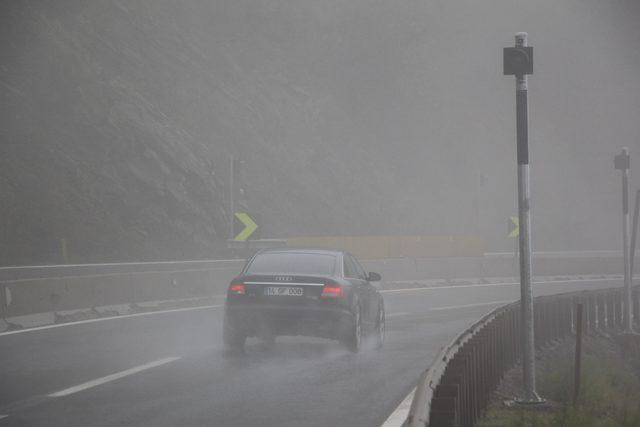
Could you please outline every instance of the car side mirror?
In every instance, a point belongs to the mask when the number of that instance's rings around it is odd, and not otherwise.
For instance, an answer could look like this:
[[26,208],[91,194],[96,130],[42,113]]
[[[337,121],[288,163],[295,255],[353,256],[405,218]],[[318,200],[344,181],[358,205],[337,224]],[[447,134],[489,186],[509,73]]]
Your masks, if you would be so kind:
[[378,282],[382,279],[380,274],[375,272],[369,272],[367,278],[368,281],[371,282]]

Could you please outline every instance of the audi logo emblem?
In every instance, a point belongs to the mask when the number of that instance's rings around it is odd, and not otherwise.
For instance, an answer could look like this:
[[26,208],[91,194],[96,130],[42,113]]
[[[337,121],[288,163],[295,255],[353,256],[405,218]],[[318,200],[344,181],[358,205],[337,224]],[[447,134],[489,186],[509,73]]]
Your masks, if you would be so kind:
[[275,279],[275,281],[284,282],[288,282],[292,281],[292,277],[288,276],[276,276]]

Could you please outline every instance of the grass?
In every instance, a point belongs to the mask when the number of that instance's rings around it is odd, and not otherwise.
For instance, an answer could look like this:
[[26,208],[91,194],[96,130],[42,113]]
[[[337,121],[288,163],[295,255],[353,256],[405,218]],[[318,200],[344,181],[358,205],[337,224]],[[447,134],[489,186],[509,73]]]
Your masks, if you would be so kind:
[[488,410],[484,419],[480,425],[486,426],[517,427],[521,426],[542,427],[640,427],[640,379],[636,371],[615,352],[611,350],[611,342],[607,345],[599,345],[591,347],[588,353],[583,355],[580,396],[576,404],[573,403],[574,363],[568,352],[556,355],[546,369],[539,376],[539,393],[552,404],[548,410],[526,410],[518,408],[506,408],[500,405],[494,405]]

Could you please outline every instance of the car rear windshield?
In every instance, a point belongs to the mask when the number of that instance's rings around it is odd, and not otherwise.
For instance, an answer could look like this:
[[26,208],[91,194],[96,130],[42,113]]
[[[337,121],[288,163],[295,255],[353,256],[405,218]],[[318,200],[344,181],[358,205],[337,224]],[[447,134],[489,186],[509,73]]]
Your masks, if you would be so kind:
[[246,270],[246,274],[290,274],[313,275],[333,275],[336,263],[336,257],[331,255],[321,254],[297,253],[264,253],[256,256]]

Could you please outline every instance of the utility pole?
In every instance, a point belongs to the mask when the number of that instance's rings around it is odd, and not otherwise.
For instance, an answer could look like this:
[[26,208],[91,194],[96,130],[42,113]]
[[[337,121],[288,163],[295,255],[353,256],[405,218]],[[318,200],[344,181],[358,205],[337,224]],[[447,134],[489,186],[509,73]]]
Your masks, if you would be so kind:
[[229,222],[230,220],[229,229],[229,240],[233,240],[235,236],[234,233],[235,209],[235,182],[236,164],[236,160],[233,155],[230,158],[230,162],[229,189]]
[[640,190],[637,190],[635,200],[635,206],[633,220],[631,240],[630,266],[631,278],[631,282],[633,286],[634,272],[635,252],[637,239],[638,223],[640,212]]
[[516,79],[516,110],[518,187],[519,237],[521,300],[522,340],[523,356],[522,360],[523,372],[524,396],[517,402],[528,405],[543,403],[536,391],[533,304],[532,290],[531,285],[532,271],[530,197],[530,172],[528,138],[528,88],[527,75],[533,74],[533,48],[528,46],[528,34],[523,32],[515,34],[515,48],[504,48],[504,75],[514,75]]
[[630,227],[629,206],[628,183],[630,171],[630,157],[628,148],[624,147],[621,153],[614,158],[614,165],[617,170],[621,170],[622,180],[622,199],[623,221],[623,242],[624,266],[625,306],[625,328],[624,333],[633,333],[632,327],[633,323],[632,298],[631,273],[631,258],[630,254],[631,250],[631,240],[629,234]]

